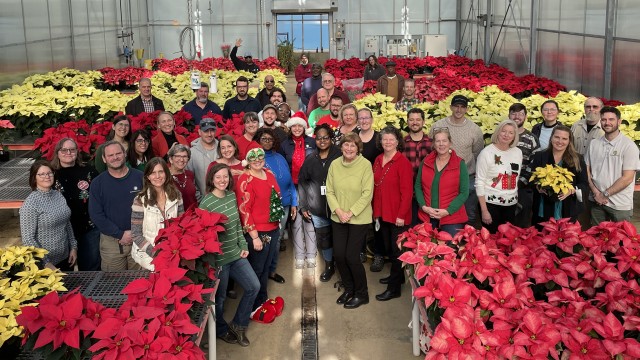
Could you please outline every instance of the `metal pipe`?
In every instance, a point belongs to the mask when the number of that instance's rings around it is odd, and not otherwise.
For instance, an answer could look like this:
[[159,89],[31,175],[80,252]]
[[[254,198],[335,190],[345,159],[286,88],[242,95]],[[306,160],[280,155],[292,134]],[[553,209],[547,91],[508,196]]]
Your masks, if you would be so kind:
[[537,71],[537,62],[538,40],[538,28],[539,0],[531,0],[531,8],[530,31],[530,38],[529,55],[530,59],[529,64],[529,73],[535,75]]
[[73,68],[76,68],[76,56],[75,35],[73,22],[73,18],[72,1],[68,0],[69,13],[70,35],[71,44],[72,64]]
[[615,42],[613,37],[616,26],[616,15],[618,3],[618,0],[607,0],[606,17],[605,33],[604,56],[604,77],[603,96],[606,98],[611,98],[613,54]]
[[486,0],[487,11],[486,14],[486,21],[484,37],[484,60],[487,65],[490,61],[491,47],[491,38],[492,16],[492,0]]

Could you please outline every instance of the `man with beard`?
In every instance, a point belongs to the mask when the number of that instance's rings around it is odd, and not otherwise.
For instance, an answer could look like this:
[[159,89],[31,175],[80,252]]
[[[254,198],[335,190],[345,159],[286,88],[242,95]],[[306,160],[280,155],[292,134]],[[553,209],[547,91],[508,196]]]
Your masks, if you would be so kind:
[[412,79],[404,79],[403,95],[402,99],[397,102],[395,106],[397,110],[406,111],[421,103],[419,99],[415,97],[415,81]]
[[125,108],[125,112],[127,115],[136,116],[144,112],[150,113],[159,110],[165,110],[162,100],[161,100],[151,95],[152,85],[150,78],[140,78],[139,85],[140,96],[137,97],[128,102]]
[[316,93],[318,89],[322,87],[322,66],[317,63],[313,63],[311,71],[311,76],[305,79],[302,84],[301,88],[300,99],[303,105],[302,107],[298,107],[300,111],[304,111],[306,114],[306,109],[310,99]]
[[262,111],[262,115],[264,122],[261,127],[273,129],[278,140],[281,144],[287,137],[287,132],[280,127],[276,125],[277,115],[278,117],[278,111],[276,107],[272,104],[267,104]]
[[240,38],[236,40],[236,42],[230,54],[230,57],[233,63],[235,68],[239,71],[244,70],[255,74],[260,71],[259,67],[254,63],[252,59],[252,55],[249,51],[244,54],[244,61],[240,60],[237,56],[238,49],[242,44],[242,39]]
[[600,110],[601,120],[601,127],[604,132],[604,136],[594,140],[589,145],[585,159],[590,189],[592,193],[589,199],[591,203],[591,225],[595,226],[605,221],[612,221],[616,222],[630,220],[633,210],[634,181],[636,172],[639,167],[639,151],[637,145],[630,139],[621,133],[619,129],[621,122],[621,113],[617,108],[605,106]]
[[[408,159],[412,166],[413,170],[413,183],[415,184],[416,177],[420,166],[425,157],[432,151],[432,142],[428,135],[424,132],[425,114],[423,110],[418,108],[413,108],[408,111],[407,118],[408,135],[403,139],[404,143],[403,155]],[[419,206],[414,194],[412,201],[412,225],[416,225],[419,221],[418,216],[419,210]]]
[[183,110],[191,114],[195,124],[198,125],[200,124],[202,117],[210,112],[214,114],[222,115],[222,112],[218,105],[214,102],[209,100],[208,96],[209,92],[209,85],[204,82],[200,82],[200,88],[196,90],[196,99],[189,102],[183,106]]
[[330,113],[329,104],[329,95],[326,89],[320,88],[316,94],[317,100],[319,107],[315,109],[309,114],[308,121],[308,125],[311,129],[315,128],[316,124],[320,118]]
[[195,176],[195,181],[201,197],[207,194],[206,187],[206,173],[210,163],[218,159],[217,149],[218,142],[215,138],[215,135],[217,127],[214,119],[208,118],[203,118],[198,131],[200,137],[191,142],[191,157],[187,165],[187,169],[193,172]]
[[136,270],[141,268],[130,255],[132,242],[131,231],[131,207],[135,196],[141,191],[143,182],[143,173],[136,169],[131,169],[125,166],[126,155],[123,145],[116,141],[112,140],[104,144],[103,158],[108,170],[103,172],[92,181],[89,193],[89,213],[91,220],[100,231],[100,243],[101,267],[102,271],[113,271]]
[[[520,103],[515,103],[510,106],[509,111],[509,119],[515,122],[518,127],[519,140],[517,147],[521,150],[523,159],[522,169],[527,169],[531,161],[533,155],[539,148],[539,141],[536,135],[524,128],[527,117],[526,107]],[[531,226],[531,222],[533,195],[533,189],[526,186],[530,172],[522,171],[518,180],[518,204],[519,214],[515,219],[515,225],[523,228]]]
[[264,79],[264,86],[257,95],[256,99],[260,102],[261,108],[270,103],[270,99],[273,92],[275,88],[275,78],[271,75],[267,75]]
[[477,157],[484,147],[483,133],[479,126],[466,117],[469,99],[463,95],[458,94],[452,98],[450,108],[453,114],[442,119],[433,124],[431,129],[442,128],[447,128],[452,138],[452,148],[464,161],[467,166],[469,177],[469,196],[465,204],[469,225],[476,226],[476,221],[478,210],[478,199],[476,195],[475,184],[476,162]]
[[577,122],[572,125],[571,130],[574,139],[574,145],[578,153],[584,156],[588,149],[590,142],[603,136],[604,132],[600,124],[600,110],[603,106],[603,102],[598,98],[594,97],[590,97],[586,99],[584,106],[585,116]]
[[223,114],[223,119],[230,119],[233,114],[237,114],[250,112],[254,112],[258,113],[261,109],[260,104],[255,98],[248,96],[248,78],[241,76],[236,79],[236,89],[237,95],[227,100],[224,105]]
[[329,125],[334,131],[338,128],[339,124],[339,112],[343,105],[342,98],[334,95],[331,98],[329,102],[329,109],[330,113],[321,117],[317,123],[316,122],[316,127],[320,125],[325,124]]
[[[345,92],[338,90],[335,86],[335,78],[332,74],[328,73],[324,73],[322,76],[322,88],[326,89],[328,93],[329,98],[334,95],[339,95],[342,99],[344,104],[349,104],[351,102],[348,96]],[[307,115],[311,113],[315,109],[319,106],[317,99],[317,92],[312,95],[307,106]]]

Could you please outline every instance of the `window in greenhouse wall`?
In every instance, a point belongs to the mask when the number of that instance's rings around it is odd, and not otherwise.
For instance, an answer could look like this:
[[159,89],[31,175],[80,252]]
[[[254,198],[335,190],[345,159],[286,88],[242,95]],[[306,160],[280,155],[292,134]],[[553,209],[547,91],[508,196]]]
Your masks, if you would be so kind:
[[588,0],[587,2],[585,22],[585,34],[589,34],[603,36],[605,35],[606,17],[606,2],[601,0]]
[[604,39],[598,38],[591,38],[587,37],[584,42],[582,75],[582,87],[581,91],[585,94],[597,96],[601,96],[604,92],[603,73],[604,75],[604,58],[602,54],[604,47]]
[[557,79],[558,75],[558,71],[557,64],[559,52],[558,45],[558,39],[559,35],[557,33],[540,31],[538,35],[538,51],[536,55],[537,70],[535,75],[546,77],[553,79]]
[[554,79],[568,87],[568,89],[582,91],[582,72],[584,56],[583,49],[584,37],[582,36],[559,34],[559,51],[557,61],[558,77]]
[[540,1],[539,12],[539,22],[538,26],[540,29],[553,30],[559,30],[560,22],[559,16],[560,16],[560,1]]
[[640,16],[640,8],[637,0],[618,0],[617,17],[617,26],[615,36],[630,39],[640,39],[640,33],[638,30],[638,19]]
[[278,43],[288,40],[293,43],[295,52],[308,51],[329,52],[329,18],[327,13],[321,14],[277,14],[277,39]]
[[617,40],[615,41],[613,59],[611,93],[611,98],[628,103],[636,103],[640,101],[640,83],[637,76],[640,65],[640,43]]
[[560,0],[560,13],[559,30],[562,31],[577,33],[583,33],[585,26],[585,14],[586,0]]

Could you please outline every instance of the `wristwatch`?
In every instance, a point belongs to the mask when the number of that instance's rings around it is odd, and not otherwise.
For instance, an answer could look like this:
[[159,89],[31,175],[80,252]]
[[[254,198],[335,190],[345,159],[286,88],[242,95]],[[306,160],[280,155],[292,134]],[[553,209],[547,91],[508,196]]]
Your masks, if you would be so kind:
[[604,192],[603,190],[603,195],[608,198],[610,197],[610,195],[608,191],[606,189]]

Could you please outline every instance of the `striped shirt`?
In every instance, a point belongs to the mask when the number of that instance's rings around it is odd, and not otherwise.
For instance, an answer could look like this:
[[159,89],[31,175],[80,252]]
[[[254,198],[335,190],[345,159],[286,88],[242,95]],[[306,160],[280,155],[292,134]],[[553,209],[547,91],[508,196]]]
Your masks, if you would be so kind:
[[222,266],[240,259],[240,254],[242,250],[248,250],[248,246],[244,237],[238,211],[235,193],[227,190],[224,198],[219,198],[211,193],[205,195],[200,204],[199,208],[213,212],[220,213],[227,216],[228,220],[224,225],[224,232],[219,233],[219,240],[221,244],[222,254],[216,254],[216,266]]

